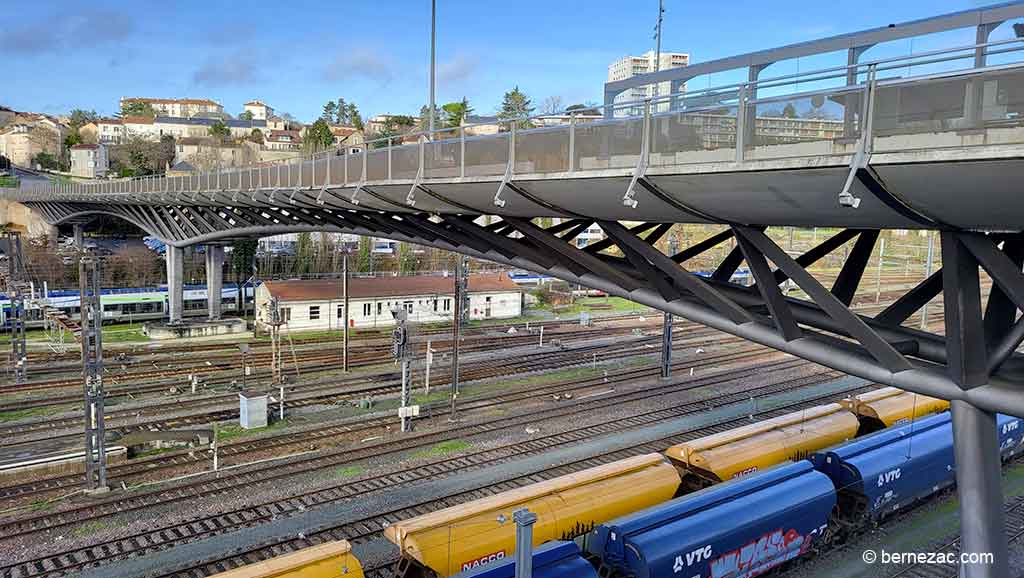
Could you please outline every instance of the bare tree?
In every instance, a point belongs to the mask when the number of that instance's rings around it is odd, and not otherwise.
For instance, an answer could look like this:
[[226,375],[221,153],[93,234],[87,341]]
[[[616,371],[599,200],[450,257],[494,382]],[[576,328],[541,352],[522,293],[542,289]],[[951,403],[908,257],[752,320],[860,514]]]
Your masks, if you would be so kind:
[[563,110],[563,99],[559,96],[550,96],[545,98],[541,107],[541,112],[544,114],[554,114]]

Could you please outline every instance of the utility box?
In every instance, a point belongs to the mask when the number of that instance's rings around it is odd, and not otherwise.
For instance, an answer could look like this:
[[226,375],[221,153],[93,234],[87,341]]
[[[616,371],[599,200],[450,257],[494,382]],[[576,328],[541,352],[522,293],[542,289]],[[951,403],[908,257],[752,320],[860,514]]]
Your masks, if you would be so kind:
[[256,429],[266,427],[268,423],[268,395],[265,393],[261,393],[250,391],[244,391],[239,393],[240,405],[240,412],[239,423],[242,428],[247,429]]

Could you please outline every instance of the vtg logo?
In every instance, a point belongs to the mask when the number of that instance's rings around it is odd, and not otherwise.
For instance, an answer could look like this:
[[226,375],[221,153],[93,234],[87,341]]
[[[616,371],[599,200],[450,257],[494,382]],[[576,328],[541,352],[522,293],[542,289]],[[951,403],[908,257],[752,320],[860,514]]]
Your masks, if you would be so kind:
[[1017,430],[1020,422],[1015,420],[1004,424],[1002,430],[1002,434],[1005,435],[1009,433]]
[[886,472],[879,475],[877,482],[877,486],[880,487],[884,486],[885,484],[893,482],[899,479],[901,475],[901,468],[896,468]]
[[712,549],[711,544],[697,549],[685,554],[685,564],[683,555],[676,556],[673,568],[673,573],[679,573],[685,568],[701,561],[710,559],[712,553]]

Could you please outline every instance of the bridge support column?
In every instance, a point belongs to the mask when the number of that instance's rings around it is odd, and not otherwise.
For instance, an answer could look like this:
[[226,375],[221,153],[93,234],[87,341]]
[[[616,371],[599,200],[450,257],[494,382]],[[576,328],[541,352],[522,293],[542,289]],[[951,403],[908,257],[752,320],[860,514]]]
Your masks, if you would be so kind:
[[166,249],[168,302],[169,324],[181,324],[183,317],[183,249],[181,248],[168,245]]
[[[1009,575],[1007,538],[1005,534],[1003,496],[1001,489],[1001,465],[996,415],[978,408],[963,400],[951,400],[961,535],[961,553],[971,555],[991,555],[994,559],[961,564],[960,578],[995,578]],[[980,291],[979,264],[959,233],[941,232],[943,270],[942,272],[945,326],[947,340],[948,370],[951,379],[966,390],[987,383],[989,363]],[[998,314],[998,310],[990,310],[989,318]]]
[[222,246],[216,245],[208,245],[206,248],[205,260],[206,270],[206,278],[208,301],[208,320],[215,321],[221,319],[222,308],[223,267],[224,259],[224,250]]

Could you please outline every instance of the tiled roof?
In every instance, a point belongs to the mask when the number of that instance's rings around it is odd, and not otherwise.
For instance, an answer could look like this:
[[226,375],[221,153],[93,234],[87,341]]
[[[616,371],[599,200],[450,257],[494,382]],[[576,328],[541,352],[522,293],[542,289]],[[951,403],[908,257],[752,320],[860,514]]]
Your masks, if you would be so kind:
[[143,116],[127,116],[122,118],[125,124],[153,124],[155,119],[151,117]]
[[139,102],[157,104],[198,104],[220,106],[218,102],[208,99],[191,99],[187,98],[183,99],[146,98],[141,97],[126,98],[121,99],[125,102]]
[[[438,294],[445,295],[454,294],[454,277],[418,275],[419,276],[374,277],[354,277],[349,279],[349,298],[394,297],[407,297]],[[265,281],[264,284],[272,295],[284,302],[337,300],[343,298],[340,279],[330,280],[303,280]],[[469,275],[469,292],[517,292],[521,290],[505,273]]]

